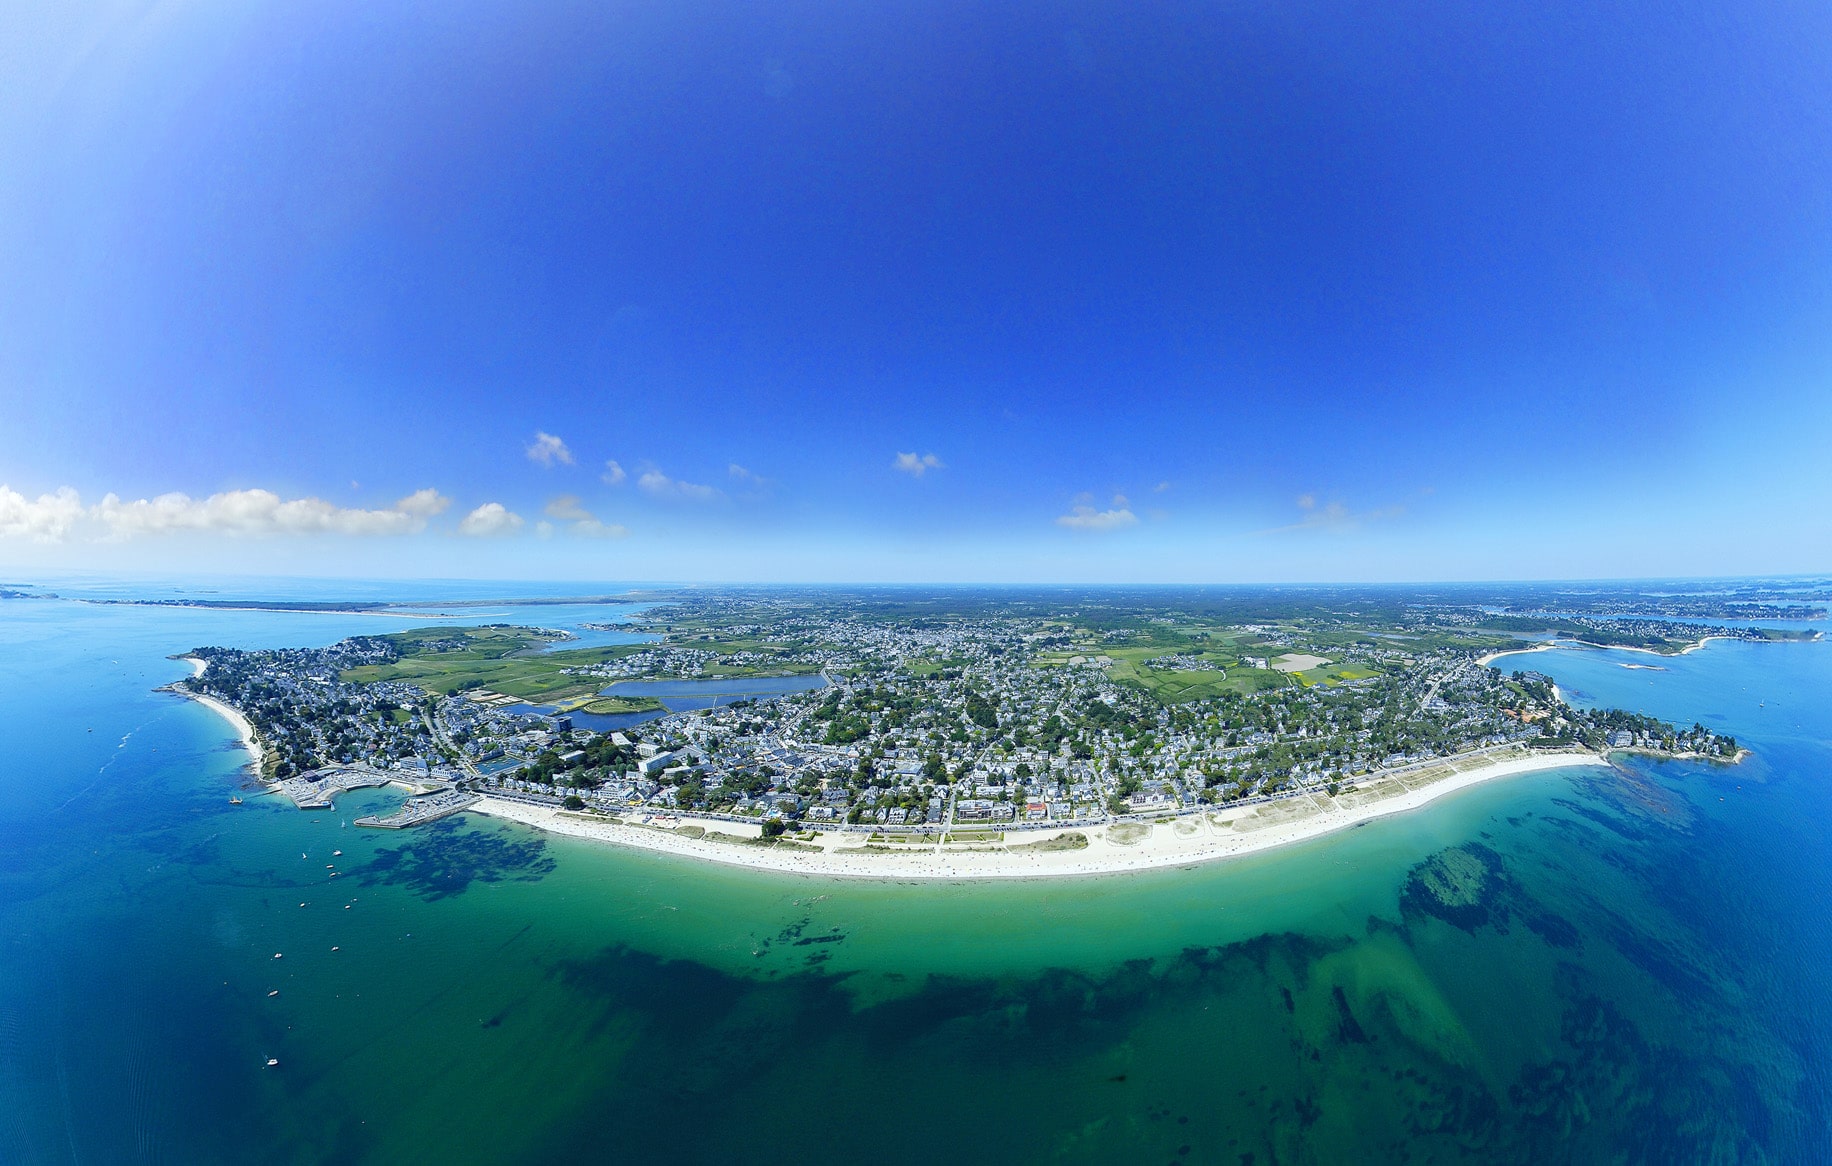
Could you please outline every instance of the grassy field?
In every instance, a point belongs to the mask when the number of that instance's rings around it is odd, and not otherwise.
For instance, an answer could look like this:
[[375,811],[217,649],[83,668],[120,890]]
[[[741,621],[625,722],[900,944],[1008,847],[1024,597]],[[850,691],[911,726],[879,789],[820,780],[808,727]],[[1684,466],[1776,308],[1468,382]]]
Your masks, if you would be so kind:
[[965,667],[969,662],[963,658],[953,657],[941,659],[932,659],[928,658],[906,662],[905,667],[910,674],[919,678],[929,678],[947,669],[959,669]]
[[540,703],[595,697],[605,683],[598,678],[566,675],[564,669],[600,664],[628,653],[641,645],[549,652],[542,650],[560,637],[555,633],[530,628],[497,626],[473,628],[426,628],[388,636],[401,654],[400,660],[384,665],[367,665],[345,671],[341,679],[356,683],[395,680],[407,681],[430,693],[448,694],[479,687]]
[[[567,670],[596,666],[648,648],[647,643],[552,651],[547,646],[563,638],[560,633],[525,627],[494,626],[473,628],[423,628],[388,636],[400,653],[400,659],[387,665],[369,665],[347,670],[341,678],[358,684],[390,679],[411,682],[429,693],[447,695],[479,687],[539,704],[553,704],[571,711],[602,713],[653,711],[663,706],[648,697],[599,697],[608,682],[598,677],[567,675]],[[793,660],[769,660],[758,663],[705,668],[701,678],[712,679],[810,674],[819,670],[815,665]],[[785,649],[756,640],[694,641],[691,646],[724,653],[743,651],[774,657]]]
[[1373,678],[1381,674],[1373,669],[1352,665],[1331,664],[1293,674],[1305,686],[1325,685],[1330,686],[1356,680]]
[[617,696],[607,697],[594,696],[569,698],[551,702],[559,713],[581,712],[600,715],[661,711],[666,707],[658,698],[646,696],[626,697]]
[[[1230,692],[1245,693],[1280,687],[1291,682],[1275,671],[1245,667],[1231,644],[1227,646],[1185,647],[1174,653],[1161,648],[1122,647],[1109,649],[1103,653],[1115,661],[1106,673],[1113,682],[1142,688],[1164,703],[1173,704],[1210,698]],[[1202,669],[1180,670],[1152,666],[1147,662],[1171,654],[1195,657],[1214,663],[1218,671]]]

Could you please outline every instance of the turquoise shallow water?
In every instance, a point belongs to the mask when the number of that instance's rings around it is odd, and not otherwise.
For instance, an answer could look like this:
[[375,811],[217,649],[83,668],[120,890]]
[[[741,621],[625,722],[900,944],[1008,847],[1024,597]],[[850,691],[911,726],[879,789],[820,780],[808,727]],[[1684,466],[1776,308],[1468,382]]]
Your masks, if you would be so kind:
[[164,656],[199,644],[318,644],[377,627],[373,618],[11,602],[0,613],[0,1160],[201,1162],[898,1161],[1222,1162],[1375,1161],[1826,1161],[1828,1144],[1828,846],[1832,646],[1717,644],[1676,661],[1610,652],[1539,652],[1519,664],[1552,674],[1573,699],[1622,705],[1736,732],[1757,754],[1739,768],[1645,762],[1512,778],[1312,844],[1236,862],[1082,881],[953,886],[841,883],[736,871],[543,836],[470,816],[415,834],[369,833],[340,825],[393,795],[353,796],[334,813],[302,814],[258,798],[232,807],[242,757],[213,713],[150,689],[185,672]]

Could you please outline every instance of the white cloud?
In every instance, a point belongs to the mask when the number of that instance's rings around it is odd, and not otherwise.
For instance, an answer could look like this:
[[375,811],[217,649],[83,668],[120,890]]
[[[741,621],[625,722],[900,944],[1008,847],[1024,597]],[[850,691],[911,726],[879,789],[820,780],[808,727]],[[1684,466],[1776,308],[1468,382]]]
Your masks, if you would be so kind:
[[1114,509],[1098,511],[1091,505],[1075,505],[1069,514],[1058,516],[1055,520],[1058,525],[1073,529],[1095,531],[1109,531],[1137,525],[1138,520],[1135,514],[1123,505],[1123,499],[1119,499]]
[[537,431],[534,441],[526,447],[525,453],[529,459],[549,468],[557,462],[561,464],[570,465],[574,463],[573,455],[562,439],[549,433]]
[[117,539],[174,532],[199,531],[242,535],[329,534],[370,536],[412,534],[424,529],[428,519],[448,506],[450,501],[432,490],[420,490],[384,510],[347,509],[315,497],[285,500],[268,490],[252,489],[219,493],[200,500],[181,493],[168,493],[154,498],[126,501],[110,492],[85,515],[103,528],[107,536]]
[[425,518],[429,518],[444,512],[450,505],[451,499],[440,494],[432,488],[424,488],[396,502],[395,509],[401,512]]
[[642,472],[637,480],[639,488],[654,496],[664,498],[678,498],[701,502],[714,500],[721,494],[715,487],[673,479],[655,468]]
[[1168,491],[1171,487],[1171,483],[1167,480],[1158,483],[1154,488],[1154,492],[1160,493]]
[[[550,518],[566,521],[571,532],[581,537],[592,538],[623,538],[629,533],[626,527],[616,524],[608,524],[601,521],[582,505],[581,499],[573,495],[560,495],[549,501],[543,511]],[[538,536],[550,537],[557,530],[552,523],[541,521],[535,529]]]
[[471,511],[460,523],[458,529],[461,534],[477,537],[489,537],[513,534],[524,525],[524,520],[518,515],[510,511],[500,503],[491,502],[482,505]]
[[892,464],[894,469],[910,474],[914,477],[921,478],[928,470],[945,468],[944,463],[933,453],[919,455],[914,452],[898,452]]
[[733,462],[728,468],[728,474],[734,480],[758,488],[766,488],[773,484],[771,480],[759,475],[743,466]]
[[629,533],[627,528],[619,524],[606,524],[594,518],[586,518],[573,523],[571,530],[580,537],[616,539],[626,537]]
[[592,516],[582,505],[580,497],[564,493],[552,499],[545,505],[544,512],[548,517],[569,520],[579,520],[588,519]]
[[84,512],[78,493],[67,486],[52,494],[44,494],[34,501],[5,485],[0,485],[0,537],[28,537],[41,542],[60,542],[83,516]]
[[1405,508],[1398,505],[1358,512],[1337,499],[1320,505],[1315,494],[1306,492],[1295,499],[1301,514],[1299,521],[1257,533],[1270,534],[1311,530],[1338,532],[1352,531],[1367,523],[1397,518],[1405,514]]
[[197,499],[177,491],[148,499],[124,500],[112,492],[86,507],[75,490],[67,487],[32,500],[0,484],[0,537],[28,537],[53,543],[78,534],[114,541],[138,537],[190,532],[251,536],[311,535],[384,536],[415,534],[425,529],[429,520],[448,508],[451,500],[432,488],[418,490],[385,509],[346,508],[313,496],[287,500],[265,489],[228,491]]
[[605,469],[600,479],[606,484],[612,486],[621,485],[626,479],[627,475],[622,466],[615,460],[608,460],[605,464]]

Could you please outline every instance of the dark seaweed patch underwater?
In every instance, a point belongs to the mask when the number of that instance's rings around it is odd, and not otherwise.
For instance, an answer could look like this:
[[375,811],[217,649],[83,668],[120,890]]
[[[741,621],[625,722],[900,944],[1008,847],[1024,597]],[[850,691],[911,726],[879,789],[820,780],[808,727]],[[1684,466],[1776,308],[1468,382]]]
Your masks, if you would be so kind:
[[[1652,1034],[1599,993],[1597,975],[1558,954],[1582,948],[1574,926],[1537,901],[1488,848],[1471,843],[1436,853],[1408,873],[1400,922],[1370,918],[1364,938],[1331,940],[1289,933],[1122,963],[1100,974],[1062,968],[1004,979],[932,975],[889,999],[861,1004],[842,975],[806,970],[766,982],[724,974],[692,961],[666,961],[620,945],[555,966],[584,1023],[628,1041],[600,1087],[634,1111],[756,1115],[750,1123],[713,1117],[681,1127],[580,1122],[553,1143],[557,1156],[608,1160],[789,1162],[824,1159],[775,1102],[786,1095],[814,1096],[831,1116],[895,1113],[898,1130],[924,1131],[937,1116],[973,1149],[959,1158],[1081,1162],[1615,1161],[1647,1163],[1788,1160],[1789,1146],[1747,1108],[1789,1056],[1771,1040],[1737,1045]],[[1502,1023],[1543,1028],[1536,1049],[1504,1066],[1480,1052],[1443,1008],[1429,968],[1445,941],[1466,946],[1477,936],[1550,953],[1545,994]],[[901,1133],[870,1138],[875,1161],[932,1161],[932,1145]],[[1528,921],[1527,934],[1509,934],[1514,919]]]
[[535,883],[557,867],[544,839],[507,827],[475,826],[462,815],[443,819],[419,829],[403,845],[380,848],[373,859],[349,872],[363,885],[399,885],[430,901],[461,894],[475,882],[495,883],[510,880]]

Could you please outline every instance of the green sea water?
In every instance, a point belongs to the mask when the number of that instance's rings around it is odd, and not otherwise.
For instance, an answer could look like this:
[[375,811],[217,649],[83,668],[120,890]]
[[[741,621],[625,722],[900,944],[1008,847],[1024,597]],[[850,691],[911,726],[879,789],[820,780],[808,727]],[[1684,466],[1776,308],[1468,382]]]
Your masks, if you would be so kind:
[[1824,1063],[1832,1028],[1826,818],[1832,807],[1832,646],[1715,644],[1653,673],[1622,668],[1623,653],[1560,651],[1531,657],[1576,700],[1625,705],[1734,732],[1757,750],[1742,767],[1638,761],[1510,778],[1323,840],[1250,858],[1146,874],[992,884],[831,881],[736,870],[553,837],[472,815],[406,834],[344,826],[393,794],[351,795],[333,812],[302,813],[238,790],[243,757],[214,713],[151,689],[186,672],[166,655],[204,643],[307,645],[377,628],[375,618],[131,608],[34,601],[0,608],[0,1107],[0,1159],[9,1162],[861,1162],[1823,1161],[1832,1156]]

